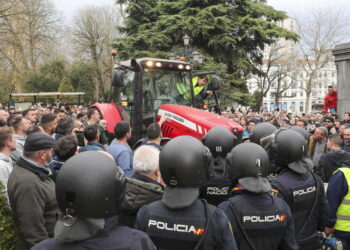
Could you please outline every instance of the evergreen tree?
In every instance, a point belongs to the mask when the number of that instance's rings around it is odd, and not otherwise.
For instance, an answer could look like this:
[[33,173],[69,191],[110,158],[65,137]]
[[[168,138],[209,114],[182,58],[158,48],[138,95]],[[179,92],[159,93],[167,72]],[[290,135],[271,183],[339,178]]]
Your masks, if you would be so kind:
[[298,36],[294,33],[280,27],[275,23],[283,20],[287,17],[284,12],[278,11],[267,5],[265,0],[148,0],[118,0],[119,3],[127,4],[127,15],[125,27],[119,29],[127,35],[115,41],[114,46],[119,52],[119,56],[124,59],[132,57],[149,56],[168,57],[173,49],[183,47],[183,35],[188,34],[191,38],[191,46],[198,48],[201,52],[213,58],[216,63],[224,63],[227,67],[227,74],[225,78],[229,78],[229,82],[225,84],[247,91],[244,80],[252,73],[257,73],[253,64],[262,63],[262,54],[265,44],[271,44],[278,38],[297,40]]
[[60,84],[58,91],[61,92],[74,92],[74,90],[69,78],[67,77],[63,77],[63,78]]

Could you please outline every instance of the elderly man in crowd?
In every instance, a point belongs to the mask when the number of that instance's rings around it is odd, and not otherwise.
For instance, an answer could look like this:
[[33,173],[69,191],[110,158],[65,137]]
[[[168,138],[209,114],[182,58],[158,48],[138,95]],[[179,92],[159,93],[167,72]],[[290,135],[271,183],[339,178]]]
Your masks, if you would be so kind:
[[33,133],[28,136],[24,146],[23,156],[20,157],[8,180],[8,193],[11,207],[15,217],[20,239],[20,249],[29,249],[33,246],[41,241],[53,236],[58,210],[55,193],[55,184],[51,177],[51,172],[47,165],[51,162],[53,148],[55,145],[55,140],[46,134],[42,133]]
[[316,128],[316,129],[313,136],[311,136],[307,147],[307,152],[313,161],[316,168],[318,165],[319,159],[321,158],[322,154],[326,152],[327,150],[327,138],[328,132],[327,128],[323,127],[318,127],[320,128]]

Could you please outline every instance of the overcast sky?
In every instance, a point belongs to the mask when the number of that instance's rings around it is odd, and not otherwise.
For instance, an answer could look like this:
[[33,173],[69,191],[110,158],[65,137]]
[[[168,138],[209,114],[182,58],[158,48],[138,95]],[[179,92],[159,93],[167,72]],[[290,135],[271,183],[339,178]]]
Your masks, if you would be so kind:
[[[290,16],[301,15],[307,15],[307,12],[313,10],[311,9],[318,8],[324,6],[330,7],[337,6],[343,9],[350,9],[350,0],[334,0],[330,2],[329,0],[268,0],[268,4],[274,7],[279,10],[283,10],[287,12]],[[113,5],[115,2],[115,0],[53,0],[55,4],[57,9],[62,12],[65,16],[69,18],[76,10],[84,6],[89,5],[94,5],[98,6],[105,5]]]

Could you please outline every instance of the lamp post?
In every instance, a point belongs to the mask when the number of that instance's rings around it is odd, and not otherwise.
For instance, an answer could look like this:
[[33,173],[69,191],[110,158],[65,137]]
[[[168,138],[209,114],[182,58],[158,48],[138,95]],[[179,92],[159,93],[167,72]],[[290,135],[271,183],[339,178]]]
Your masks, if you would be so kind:
[[185,52],[184,54],[186,55],[184,55],[186,59],[187,60],[189,56],[188,53],[189,55],[188,51],[189,52],[188,50],[190,38],[186,33],[183,38],[185,48]]

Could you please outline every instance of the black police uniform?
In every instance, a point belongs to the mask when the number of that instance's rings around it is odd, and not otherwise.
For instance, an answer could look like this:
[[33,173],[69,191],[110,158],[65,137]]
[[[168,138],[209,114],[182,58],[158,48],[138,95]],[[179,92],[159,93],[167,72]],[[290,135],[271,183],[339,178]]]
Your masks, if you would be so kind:
[[241,250],[249,250],[253,249],[258,250],[267,250],[282,249],[286,250],[291,249],[298,249],[295,239],[293,225],[293,219],[288,205],[282,200],[272,196],[267,193],[253,193],[246,190],[238,190],[233,192],[233,197],[219,205],[220,208],[225,211],[231,223],[238,248]]
[[[207,250],[212,249],[222,250],[229,249],[233,250],[237,249],[230,225],[223,211],[209,204],[205,207],[204,202],[200,200],[196,200],[191,206],[185,208],[174,210],[169,209],[164,205],[162,201],[156,201],[148,205],[143,206],[138,213],[136,221],[135,228],[144,231],[149,235],[156,246],[160,250],[164,249],[171,250],[193,250],[202,237],[204,237],[199,249]],[[208,228],[205,227],[208,222],[209,224]]]
[[230,179],[230,168],[227,159],[227,155],[237,143],[237,139],[235,135],[226,128],[221,126],[218,126],[211,129],[203,139],[203,144],[210,150],[211,154],[210,160],[209,171],[210,176],[208,182],[200,188],[200,197],[205,199],[211,204],[216,206],[230,197],[230,191],[233,187],[232,183]]
[[71,250],[94,249],[124,250],[154,250],[154,246],[152,242],[147,235],[143,232],[126,227],[122,226],[118,226],[116,218],[111,218],[106,220],[106,224],[103,230],[93,237],[85,240],[76,242],[68,243],[60,242],[55,239],[51,239],[43,241],[31,249],[35,250]]
[[212,167],[211,168],[211,176],[209,181],[205,185],[200,188],[200,198],[206,199],[212,205],[216,206],[230,197],[230,191],[233,187],[230,179],[226,176],[227,166],[227,160],[220,157],[218,157],[215,159],[213,158],[211,162]]
[[318,230],[323,231],[327,220],[328,206],[322,181],[318,176],[312,173],[308,172],[304,174],[299,174],[288,168],[286,168],[281,171],[276,179],[272,183],[273,188],[278,189],[277,197],[279,197],[286,201],[292,212],[294,223],[296,239],[301,249],[317,249],[318,245],[318,237],[317,232]]

